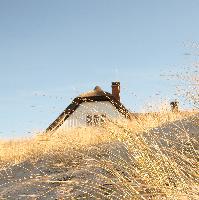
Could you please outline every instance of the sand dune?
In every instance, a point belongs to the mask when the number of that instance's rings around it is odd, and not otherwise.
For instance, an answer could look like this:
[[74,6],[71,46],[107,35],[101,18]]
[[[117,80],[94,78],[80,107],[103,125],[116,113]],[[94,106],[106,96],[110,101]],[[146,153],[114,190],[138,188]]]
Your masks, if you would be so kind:
[[[128,134],[128,140],[119,138],[109,142],[104,142],[100,144],[88,146],[75,154],[72,159],[66,162],[62,159],[55,159],[59,154],[46,153],[35,161],[29,160],[24,161],[18,164],[0,169],[0,199],[8,199],[12,200],[20,199],[24,200],[31,199],[122,199],[199,199],[198,186],[199,182],[198,177],[198,147],[199,136],[198,121],[198,114],[188,118],[170,123],[166,123],[161,126],[152,129],[146,132],[132,134],[129,129],[123,128],[123,131]],[[67,159],[70,154],[74,154],[72,150],[62,153],[61,157]],[[115,127],[114,131],[121,133],[121,128]],[[182,178],[181,182],[178,177]],[[155,170],[150,168],[156,168]]]

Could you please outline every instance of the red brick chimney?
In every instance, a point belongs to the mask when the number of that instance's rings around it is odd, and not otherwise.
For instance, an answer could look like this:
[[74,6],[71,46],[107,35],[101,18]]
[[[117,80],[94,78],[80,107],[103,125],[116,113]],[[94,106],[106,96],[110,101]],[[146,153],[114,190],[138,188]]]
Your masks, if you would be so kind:
[[120,101],[120,82],[112,82],[112,95],[114,96],[116,100]]

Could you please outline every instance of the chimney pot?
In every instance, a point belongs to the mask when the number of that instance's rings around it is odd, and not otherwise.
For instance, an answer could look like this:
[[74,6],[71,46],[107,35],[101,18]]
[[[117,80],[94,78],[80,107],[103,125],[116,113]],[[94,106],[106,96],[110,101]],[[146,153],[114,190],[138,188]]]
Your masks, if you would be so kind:
[[112,82],[112,94],[117,101],[120,101],[120,82]]

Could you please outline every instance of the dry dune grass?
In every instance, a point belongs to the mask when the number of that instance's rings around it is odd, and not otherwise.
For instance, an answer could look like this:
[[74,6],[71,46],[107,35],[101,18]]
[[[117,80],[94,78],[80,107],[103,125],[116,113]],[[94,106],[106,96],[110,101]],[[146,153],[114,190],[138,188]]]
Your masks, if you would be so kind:
[[[40,134],[33,138],[16,141],[0,142],[0,154],[1,174],[8,169],[13,169],[13,166],[26,166],[31,172],[32,176],[37,173],[32,168],[39,168],[44,174],[38,177],[30,178],[26,177],[23,181],[28,179],[31,186],[30,192],[15,189],[15,193],[12,192],[16,185],[6,186],[2,190],[2,198],[15,195],[27,194],[20,199],[63,199],[180,199],[199,199],[198,189],[199,179],[198,150],[197,148],[198,144],[197,137],[190,138],[192,133],[190,130],[196,128],[196,134],[198,129],[198,116],[193,112],[184,112],[182,113],[151,113],[133,116],[131,122],[109,122],[106,126],[99,128],[81,128],[45,136]],[[32,183],[45,185],[45,192]],[[36,189],[34,198],[27,195],[33,193],[33,188]],[[2,175],[5,181],[10,182],[6,175]],[[31,163],[33,167],[28,168],[26,162]],[[173,141],[170,137],[170,133],[173,134]]]
[[[15,140],[4,141],[0,141],[0,166],[7,166],[12,164],[16,164],[23,161],[27,159],[36,159],[44,153],[50,151],[55,148],[74,148],[78,149],[82,146],[93,145],[110,141],[114,138],[103,129],[91,128],[86,128],[78,128],[74,130],[68,130],[67,133],[64,132],[60,132],[56,134],[46,134],[40,133],[32,138]],[[132,132],[141,132],[150,130],[150,129],[161,125],[167,122],[170,122],[187,117],[195,113],[194,112],[174,113],[168,112],[166,113],[145,113],[133,116],[131,122],[121,122],[122,127],[126,127],[130,128]],[[113,128],[112,124],[108,124],[106,127]],[[95,134],[92,133],[95,132]],[[119,136],[122,137],[122,135]]]

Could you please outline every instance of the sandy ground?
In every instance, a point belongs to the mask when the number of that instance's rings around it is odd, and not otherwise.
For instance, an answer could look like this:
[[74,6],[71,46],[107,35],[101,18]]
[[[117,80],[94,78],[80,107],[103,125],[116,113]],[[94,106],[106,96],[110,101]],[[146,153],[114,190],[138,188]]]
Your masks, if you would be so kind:
[[[128,181],[128,174],[125,174],[125,169],[122,165],[118,165],[119,162],[125,162],[131,165],[135,164],[125,145],[121,142],[117,142],[112,144],[104,144],[97,148],[93,147],[92,155],[82,160],[79,158],[69,165],[67,165],[61,162],[55,162],[47,156],[39,159],[36,163],[33,163],[28,160],[22,163],[0,170],[0,199],[12,200],[55,199],[110,199],[110,192],[111,194],[111,199],[127,199],[125,189],[115,186],[117,177],[111,173],[102,166],[103,163],[99,164],[102,158],[115,164],[113,171],[118,172],[124,176]],[[199,130],[197,122],[195,118],[187,119],[189,120],[177,121],[174,123],[169,123],[151,130],[144,136],[151,146],[151,148],[158,146],[165,146],[165,153],[168,148],[178,147],[180,154],[194,152],[194,157],[198,156],[198,152],[199,148],[196,144],[199,139]],[[128,182],[133,186],[137,187],[137,191],[143,189],[141,177],[135,177]],[[167,199],[160,195],[159,199]],[[198,196],[192,199],[199,199],[199,196]],[[181,197],[181,199],[187,199],[189,198]],[[152,139],[151,135],[157,139]],[[118,160],[119,156],[123,160]],[[141,198],[137,198],[135,195],[135,199],[143,199]],[[158,137],[162,134],[162,138]],[[97,150],[100,149],[100,154]],[[145,199],[151,199],[146,197]]]
[[[109,180],[109,178],[114,179],[114,177],[106,170],[98,165],[99,159],[93,158],[88,158],[83,160],[83,162],[77,160],[78,165],[66,166],[62,163],[54,163],[44,158],[35,163],[32,163],[28,161],[7,168],[0,171],[0,199],[25,199],[73,199],[94,199],[106,199],[106,195],[107,191],[113,184]],[[105,151],[103,157],[104,158],[110,159],[110,161],[115,162],[115,158],[110,156],[112,153],[121,157],[127,162],[131,162],[127,151],[125,147],[120,143],[115,144],[110,146],[109,151],[107,147],[111,144],[105,144],[100,147],[106,149],[106,153]],[[97,150],[93,149],[93,153],[97,158]],[[123,197],[114,196],[113,194],[113,199],[118,199]],[[121,167],[118,171],[124,170]],[[101,188],[100,193],[98,187],[100,186]],[[117,191],[117,188],[114,189]]]

